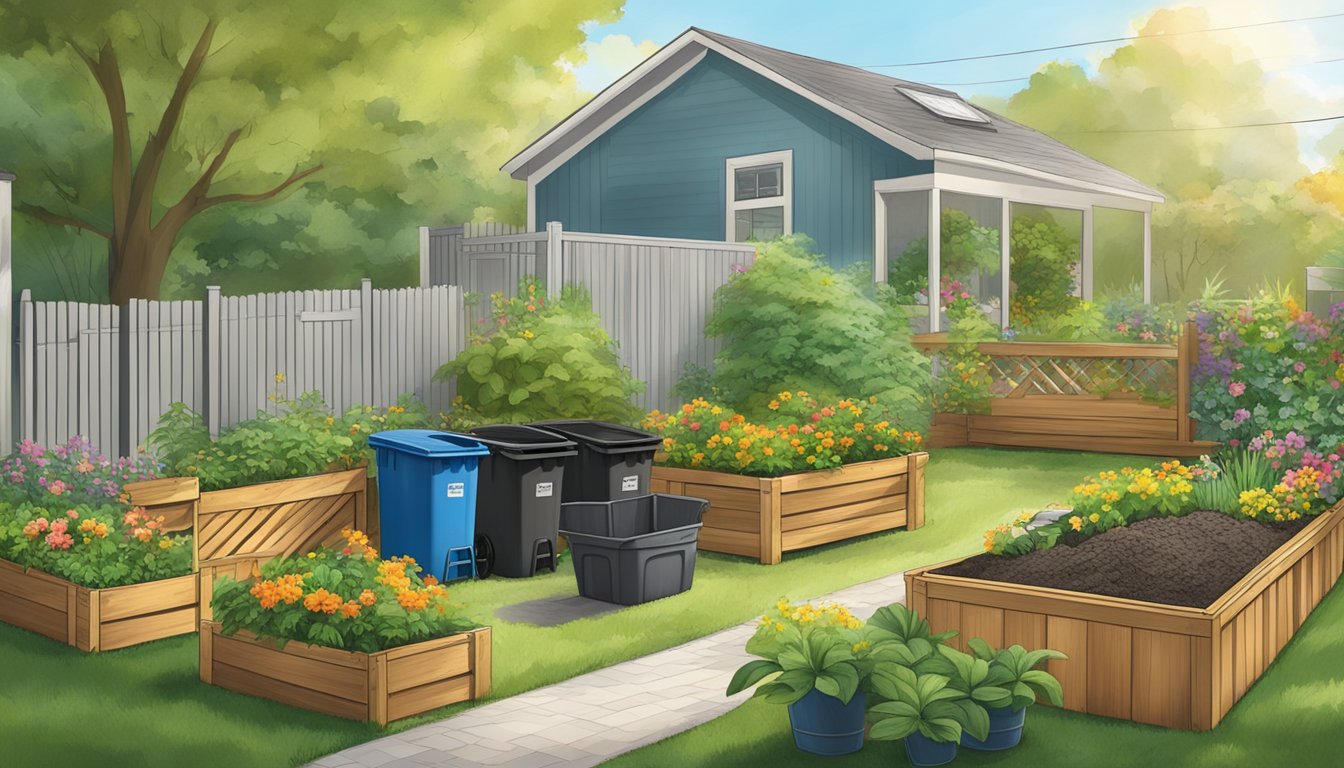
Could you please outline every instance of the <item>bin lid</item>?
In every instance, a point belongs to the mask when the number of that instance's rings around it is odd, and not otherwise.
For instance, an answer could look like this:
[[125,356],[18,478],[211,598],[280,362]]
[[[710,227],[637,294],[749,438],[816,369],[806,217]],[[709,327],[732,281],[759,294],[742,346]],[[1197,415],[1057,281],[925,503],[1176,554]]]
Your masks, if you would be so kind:
[[568,451],[571,456],[576,452],[576,444],[565,437],[554,433],[524,425],[508,424],[478,426],[469,430],[469,436],[491,448],[521,453]]
[[554,420],[535,423],[534,426],[556,433],[583,443],[603,448],[656,449],[661,443],[663,438],[634,428],[605,422],[590,420]]
[[433,430],[417,429],[402,429],[385,431],[371,434],[368,439],[369,444],[379,448],[384,448],[419,456],[431,457],[484,456],[489,454],[489,448],[481,442],[466,436]]

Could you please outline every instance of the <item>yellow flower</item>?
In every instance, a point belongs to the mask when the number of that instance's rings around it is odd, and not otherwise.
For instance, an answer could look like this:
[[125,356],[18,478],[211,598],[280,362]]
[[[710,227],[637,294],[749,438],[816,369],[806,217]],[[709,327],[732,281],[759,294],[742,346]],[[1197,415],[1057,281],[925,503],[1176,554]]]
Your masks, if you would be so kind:
[[286,379],[284,372],[277,372],[274,376],[274,380],[276,384],[283,384]]
[[172,540],[165,538],[160,540],[159,545],[160,549],[165,550],[172,548],[173,544]]
[[1076,515],[1069,517],[1069,523],[1074,531],[1080,531],[1083,523],[1082,518]]
[[1088,519],[1094,524],[1098,523],[1100,519],[1100,515],[1097,513],[1092,513]]

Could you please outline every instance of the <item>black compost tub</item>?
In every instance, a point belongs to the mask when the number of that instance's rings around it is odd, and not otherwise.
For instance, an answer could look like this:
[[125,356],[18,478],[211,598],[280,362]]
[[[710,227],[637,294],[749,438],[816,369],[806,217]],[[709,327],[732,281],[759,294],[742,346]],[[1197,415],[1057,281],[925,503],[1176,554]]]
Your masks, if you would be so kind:
[[602,502],[575,502],[562,504],[560,530],[567,539],[572,552],[580,596],[623,605],[635,605],[681,593],[691,588],[702,516],[709,504],[705,499],[663,494],[654,494],[633,498]]

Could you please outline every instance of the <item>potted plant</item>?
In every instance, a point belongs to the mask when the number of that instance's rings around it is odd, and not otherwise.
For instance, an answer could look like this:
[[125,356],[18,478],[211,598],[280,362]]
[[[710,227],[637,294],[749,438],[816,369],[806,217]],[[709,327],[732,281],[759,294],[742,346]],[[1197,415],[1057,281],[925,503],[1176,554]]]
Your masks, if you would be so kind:
[[1047,649],[1029,651],[1017,644],[996,651],[981,638],[973,638],[968,643],[974,657],[951,649],[949,657],[958,668],[958,676],[953,684],[966,690],[971,698],[983,704],[988,716],[988,735],[982,738],[965,732],[961,739],[961,746],[982,751],[996,751],[1016,747],[1021,739],[1027,709],[1042,697],[1057,707],[1063,705],[1062,688],[1056,677],[1037,667],[1049,660],[1066,660],[1068,656],[1058,651]]
[[935,766],[947,764],[956,758],[958,741],[968,732],[982,739],[988,734],[989,722],[985,709],[962,692],[951,686],[951,679],[945,675],[921,674],[899,663],[883,662],[878,664],[872,675],[872,687],[881,701],[870,708],[871,738],[881,740],[903,740],[908,760],[914,766]]
[[830,756],[854,753],[863,747],[864,735],[865,685],[875,663],[873,643],[867,638],[863,623],[839,605],[793,605],[782,599],[774,611],[764,616],[745,649],[760,658],[747,663],[736,672],[727,689],[729,697],[755,685],[753,696],[787,706],[796,746],[807,753]]

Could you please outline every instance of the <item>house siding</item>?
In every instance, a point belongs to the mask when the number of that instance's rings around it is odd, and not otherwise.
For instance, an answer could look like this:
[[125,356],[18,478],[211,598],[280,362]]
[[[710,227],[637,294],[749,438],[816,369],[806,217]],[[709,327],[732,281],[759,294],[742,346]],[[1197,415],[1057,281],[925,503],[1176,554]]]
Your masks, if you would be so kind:
[[535,229],[557,220],[570,230],[635,235],[721,240],[725,237],[726,158],[789,149],[793,151],[793,231],[810,235],[837,268],[871,261],[873,250],[873,181],[932,172],[932,162],[913,159],[848,122],[714,52],[674,84],[621,121],[537,184]]

